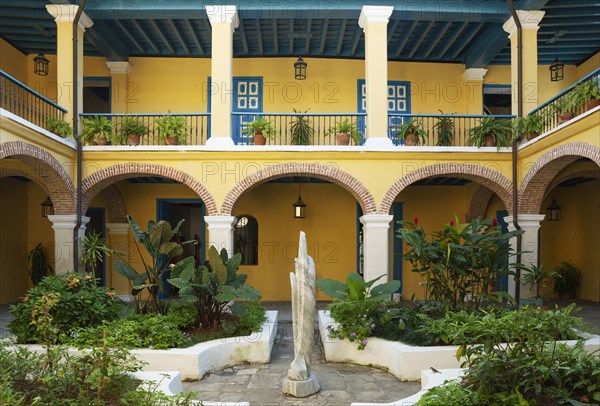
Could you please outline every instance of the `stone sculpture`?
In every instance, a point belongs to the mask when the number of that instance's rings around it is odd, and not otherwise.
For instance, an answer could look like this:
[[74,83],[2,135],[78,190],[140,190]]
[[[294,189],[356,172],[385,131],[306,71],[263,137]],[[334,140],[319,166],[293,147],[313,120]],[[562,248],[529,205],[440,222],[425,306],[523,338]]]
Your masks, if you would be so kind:
[[315,375],[311,371],[311,353],[314,337],[314,323],[316,304],[316,273],[314,261],[307,253],[306,234],[301,231],[299,242],[298,256],[295,260],[295,272],[290,274],[292,297],[292,314],[294,342],[294,358],[288,370],[288,374],[283,383],[283,392],[296,397],[306,397],[319,391],[320,387]]

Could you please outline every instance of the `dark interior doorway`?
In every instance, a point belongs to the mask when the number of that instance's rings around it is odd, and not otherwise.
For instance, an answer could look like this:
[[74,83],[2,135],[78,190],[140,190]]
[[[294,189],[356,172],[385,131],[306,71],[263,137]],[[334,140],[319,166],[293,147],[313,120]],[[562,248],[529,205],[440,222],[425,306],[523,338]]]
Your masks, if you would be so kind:
[[[100,234],[100,237],[105,241],[106,236],[105,231],[105,208],[99,208],[89,207],[85,215],[90,218],[90,220],[86,227],[86,236],[95,233]],[[106,258],[105,254],[102,254],[102,258],[94,264],[94,277],[100,286],[106,286],[106,281],[105,264]],[[86,272],[92,273],[92,265],[86,265]]]
[[83,98],[83,113],[111,113],[111,77],[84,77]]

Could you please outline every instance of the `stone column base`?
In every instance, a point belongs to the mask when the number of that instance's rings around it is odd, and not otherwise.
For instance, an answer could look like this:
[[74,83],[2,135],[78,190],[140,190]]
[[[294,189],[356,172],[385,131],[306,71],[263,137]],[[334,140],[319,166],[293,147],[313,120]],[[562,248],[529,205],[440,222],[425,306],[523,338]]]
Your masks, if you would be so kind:
[[320,386],[315,375],[311,373],[307,380],[298,381],[290,380],[287,376],[283,380],[283,393],[299,398],[306,397],[316,393],[320,390]]

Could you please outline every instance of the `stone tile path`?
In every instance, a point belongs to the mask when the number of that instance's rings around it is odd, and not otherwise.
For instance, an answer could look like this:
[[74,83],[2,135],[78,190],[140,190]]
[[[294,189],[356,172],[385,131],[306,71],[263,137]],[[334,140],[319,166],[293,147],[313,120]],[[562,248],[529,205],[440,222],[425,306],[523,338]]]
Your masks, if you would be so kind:
[[[285,395],[281,392],[282,382],[293,356],[293,342],[289,312],[282,305],[278,333],[273,351],[270,364],[250,365],[237,366],[206,375],[202,380],[195,382],[184,382],[183,386],[186,391],[200,391],[198,399],[206,401],[247,401],[254,406],[320,405],[335,406],[349,405],[353,402],[392,402],[411,395],[420,390],[420,382],[401,382],[393,375],[378,369],[348,364],[326,363],[321,343],[316,332],[313,348],[313,370],[321,386],[321,390],[317,394],[300,399]],[[267,305],[268,308],[280,310],[279,306]]]

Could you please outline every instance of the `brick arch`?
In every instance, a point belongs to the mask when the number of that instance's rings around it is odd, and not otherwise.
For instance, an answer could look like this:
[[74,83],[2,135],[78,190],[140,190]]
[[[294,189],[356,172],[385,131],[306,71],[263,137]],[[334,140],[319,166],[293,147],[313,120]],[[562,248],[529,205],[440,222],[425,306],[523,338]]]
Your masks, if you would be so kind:
[[581,157],[589,158],[600,167],[600,148],[588,143],[576,142],[575,143],[563,144],[544,154],[538,159],[530,169],[524,178],[521,186],[520,212],[524,213],[539,214],[543,198],[551,182],[561,170]]
[[96,194],[108,187],[119,181],[136,177],[151,176],[157,176],[171,179],[179,182],[187,186],[191,189],[201,198],[205,205],[208,215],[213,215],[217,214],[216,204],[210,192],[197,180],[190,175],[180,170],[162,165],[156,164],[126,163],[128,164],[119,164],[100,170],[85,178],[82,183],[83,205],[84,212]]
[[[12,168],[20,172],[17,176],[23,176],[28,178],[35,182],[43,188],[51,199],[54,206],[55,214],[74,214],[76,210],[76,195],[75,188],[70,177],[62,164],[52,155],[45,150],[34,145],[21,141],[11,141],[0,144],[0,159],[11,157],[25,165],[21,168]],[[10,168],[4,168],[3,171],[5,171]]]
[[400,192],[415,182],[422,179],[439,176],[445,176],[469,180],[484,186],[500,197],[508,212],[512,212],[512,182],[507,178],[496,171],[480,165],[460,163],[446,163],[444,164],[435,164],[420,168],[409,173],[394,183],[386,193],[382,201],[379,212],[389,213],[393,202]]
[[479,186],[476,190],[471,199],[467,215],[466,221],[469,222],[478,217],[484,218],[488,206],[490,202],[494,195],[494,192],[484,186]]
[[580,177],[585,177],[600,180],[600,169],[598,170],[588,170],[580,171],[566,175],[560,178],[555,178],[548,186],[544,194],[542,201],[546,199],[549,195],[552,190],[565,181]]
[[274,165],[260,170],[239,181],[228,193],[225,198],[221,210],[222,215],[232,215],[235,204],[241,195],[248,190],[273,179],[289,176],[308,176],[329,181],[341,187],[350,192],[360,205],[364,214],[376,212],[377,207],[374,198],[368,189],[356,178],[332,165],[323,165],[316,163],[307,163],[291,162]]
[[127,213],[125,205],[123,198],[121,194],[114,184],[103,189],[102,192],[105,198],[108,209],[108,214],[109,222],[114,223],[127,223]]

